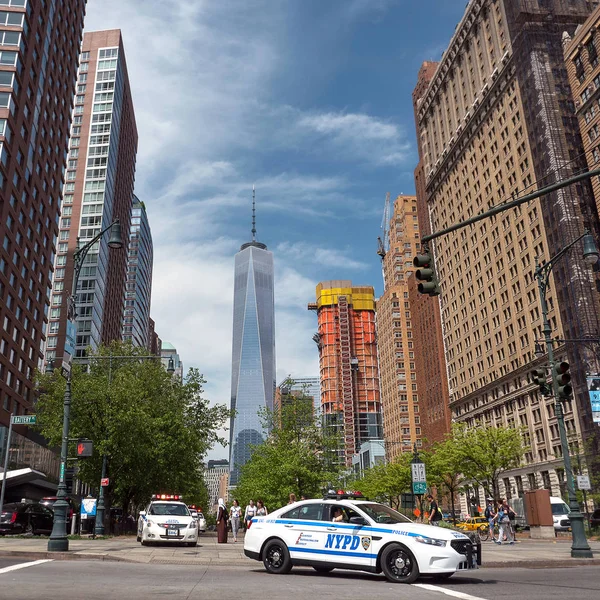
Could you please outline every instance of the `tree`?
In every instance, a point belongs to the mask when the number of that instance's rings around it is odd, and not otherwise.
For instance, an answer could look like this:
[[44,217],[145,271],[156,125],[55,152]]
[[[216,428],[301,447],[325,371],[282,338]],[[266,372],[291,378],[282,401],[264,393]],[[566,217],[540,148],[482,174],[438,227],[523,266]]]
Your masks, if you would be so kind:
[[301,394],[297,397],[288,398],[289,402],[282,402],[282,409],[275,412],[267,410],[261,411],[262,424],[267,438],[264,443],[253,447],[252,455],[249,461],[241,468],[240,479],[235,491],[235,496],[243,506],[251,499],[261,499],[270,510],[286,504],[290,493],[312,497],[319,497],[325,488],[338,483],[339,467],[337,461],[338,439],[322,428],[314,414],[312,399]]
[[497,500],[499,499],[499,489],[498,484],[501,474],[507,470],[518,467],[521,463],[526,450],[523,444],[523,430],[501,427],[479,427],[469,428],[463,423],[453,425],[451,435],[452,439],[450,468],[454,460],[466,478],[475,482],[484,488],[486,494]]
[[461,470],[463,468],[461,455],[457,442],[452,436],[448,436],[447,439],[434,445],[431,451],[428,468],[428,483],[437,487],[442,494],[447,494],[450,498],[451,512],[454,523],[456,523],[455,498],[465,483],[465,478]]
[[[205,498],[205,487],[200,470],[202,458],[215,442],[222,442],[217,433],[229,416],[229,410],[223,405],[211,406],[202,396],[205,381],[197,369],[190,369],[183,382],[170,376],[159,360],[149,359],[146,350],[114,341],[109,347],[101,347],[89,357],[89,370],[73,365],[70,438],[88,438],[94,441],[94,457],[78,461],[78,479],[97,488],[101,476],[102,456],[107,456],[110,487],[106,490],[108,507],[113,499],[126,510],[132,501],[136,506],[147,501],[152,493],[163,491],[180,492],[189,502]],[[56,371],[53,375],[38,375],[38,381],[41,392],[36,409],[40,431],[54,447],[61,444],[65,379]]]

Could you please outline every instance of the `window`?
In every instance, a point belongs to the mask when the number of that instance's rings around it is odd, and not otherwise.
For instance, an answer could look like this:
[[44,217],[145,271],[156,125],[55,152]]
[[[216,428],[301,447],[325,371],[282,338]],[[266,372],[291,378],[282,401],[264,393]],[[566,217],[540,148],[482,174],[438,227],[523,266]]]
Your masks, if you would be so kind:
[[89,51],[85,51],[81,53],[80,59],[83,63],[83,61],[88,61],[90,57],[90,53]]
[[[9,25],[22,27],[24,20],[24,13],[14,12],[0,11],[0,25]],[[12,4],[13,6],[17,6],[17,4]]]
[[[3,108],[8,108],[10,104],[10,102],[11,94],[7,92],[0,92],[0,107]],[[4,125],[6,123],[5,119],[4,121]]]
[[[0,45],[11,46],[19,46],[20,40],[20,33],[11,31],[0,31]],[[2,4],[1,0],[0,4]]]
[[0,51],[0,65],[6,65],[15,66],[16,64],[18,53],[14,51]]
[[108,48],[106,49],[101,49],[99,52],[99,59],[112,58],[118,57],[118,48]]
[[320,521],[323,520],[325,504],[306,504],[295,508],[283,514],[281,518],[284,519],[291,519]]

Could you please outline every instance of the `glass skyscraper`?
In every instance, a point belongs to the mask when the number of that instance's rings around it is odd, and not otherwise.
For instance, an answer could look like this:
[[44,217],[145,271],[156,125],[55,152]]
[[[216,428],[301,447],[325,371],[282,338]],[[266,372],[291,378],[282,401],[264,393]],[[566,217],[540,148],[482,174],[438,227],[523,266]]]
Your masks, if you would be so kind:
[[230,436],[230,485],[237,485],[240,467],[248,461],[251,455],[250,445],[264,442],[264,434],[258,411],[265,408],[272,410],[275,387],[275,337],[274,314],[274,269],[272,252],[268,251],[266,245],[256,241],[253,227],[253,241],[242,245],[235,258],[231,406],[235,413],[231,419]]

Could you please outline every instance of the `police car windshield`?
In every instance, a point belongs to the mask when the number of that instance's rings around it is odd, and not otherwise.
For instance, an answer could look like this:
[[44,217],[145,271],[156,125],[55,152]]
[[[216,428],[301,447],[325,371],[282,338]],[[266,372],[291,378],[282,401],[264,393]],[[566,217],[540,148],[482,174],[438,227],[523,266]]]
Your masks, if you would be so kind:
[[151,505],[149,512],[151,515],[168,516],[189,516],[190,513],[185,505],[178,504],[162,503],[155,503]]
[[400,523],[409,523],[412,521],[398,512],[386,506],[374,503],[361,503],[358,507],[377,523],[393,524]]

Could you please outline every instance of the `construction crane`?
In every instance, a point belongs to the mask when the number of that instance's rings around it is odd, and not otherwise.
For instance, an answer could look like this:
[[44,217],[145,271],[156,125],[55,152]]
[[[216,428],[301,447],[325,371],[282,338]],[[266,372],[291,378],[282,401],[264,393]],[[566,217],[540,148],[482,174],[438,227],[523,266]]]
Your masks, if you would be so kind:
[[389,249],[389,233],[390,211],[390,192],[387,192],[385,201],[383,217],[381,225],[381,235],[378,239],[378,248],[377,253],[383,261]]

